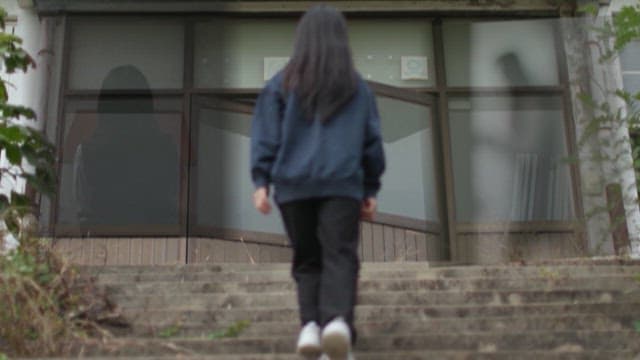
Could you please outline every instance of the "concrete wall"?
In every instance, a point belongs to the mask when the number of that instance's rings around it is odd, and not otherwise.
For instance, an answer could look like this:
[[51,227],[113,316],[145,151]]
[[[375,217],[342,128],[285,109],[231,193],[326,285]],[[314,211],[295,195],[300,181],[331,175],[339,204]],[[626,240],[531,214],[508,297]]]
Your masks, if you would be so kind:
[[[594,212],[598,208],[606,209],[605,187],[611,183],[619,183],[622,187],[627,228],[631,242],[631,254],[635,257],[640,257],[640,215],[635,177],[627,124],[614,124],[602,129],[579,147],[580,160],[580,174],[582,185],[582,201],[585,213],[590,215],[585,218],[589,253],[597,254],[610,254],[614,252],[611,237],[610,222],[606,211]],[[624,117],[626,111],[624,103],[614,94],[615,90],[623,88],[620,64],[617,57],[603,64],[599,62],[601,55],[597,46],[588,44],[596,44],[598,34],[585,30],[592,26],[601,26],[612,14],[623,6],[638,5],[637,0],[613,1],[609,5],[601,7],[596,19],[565,19],[562,23],[566,51],[576,137],[579,141],[588,128],[589,122],[594,116],[599,115],[579,100],[578,96],[582,93],[588,93],[598,103],[608,103],[614,113],[619,108]],[[604,157],[605,160],[590,160],[595,157]]]

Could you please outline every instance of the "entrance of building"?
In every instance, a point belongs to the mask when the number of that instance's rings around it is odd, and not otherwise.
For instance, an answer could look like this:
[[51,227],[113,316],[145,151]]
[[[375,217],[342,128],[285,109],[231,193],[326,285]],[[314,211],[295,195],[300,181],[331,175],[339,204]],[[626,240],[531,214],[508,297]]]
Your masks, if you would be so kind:
[[[68,39],[61,72],[62,91],[56,133],[59,150],[60,190],[51,207],[41,206],[47,214],[52,236],[81,264],[158,264],[196,262],[260,262],[287,261],[291,253],[278,216],[263,217],[252,208],[249,169],[249,131],[254,102],[266,80],[285,64],[291,51],[296,22],[290,17],[210,16],[70,16],[65,32]],[[355,65],[377,95],[388,166],[379,198],[379,212],[374,221],[362,223],[362,259],[369,261],[438,261],[451,259],[469,263],[494,262],[521,257],[569,256],[575,252],[575,214],[582,213],[576,200],[577,168],[563,160],[575,150],[566,83],[554,23],[546,19],[468,19],[362,16],[348,20]]]

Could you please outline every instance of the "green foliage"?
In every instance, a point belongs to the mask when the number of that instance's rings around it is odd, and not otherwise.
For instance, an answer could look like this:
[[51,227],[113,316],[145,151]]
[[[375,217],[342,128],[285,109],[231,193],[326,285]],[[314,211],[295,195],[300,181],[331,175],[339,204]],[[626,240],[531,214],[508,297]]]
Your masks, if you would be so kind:
[[[605,95],[621,99],[624,103],[625,111],[621,108],[613,108],[611,102],[607,99],[597,102],[592,95],[587,93],[580,93],[579,99],[593,114],[592,120],[585,124],[583,136],[578,140],[578,147],[582,146],[602,130],[613,129],[624,126],[629,128],[631,135],[632,154],[634,161],[633,165],[636,172],[640,175],[640,138],[635,135],[640,133],[640,93],[633,94],[621,89],[601,89]],[[624,7],[610,19],[604,20],[600,26],[590,28],[596,35],[596,44],[590,44],[597,46],[600,52],[600,62],[604,64],[616,57],[630,42],[640,40],[640,5]],[[598,14],[598,6],[596,2],[583,6],[580,10],[585,13],[595,16]],[[612,158],[598,158],[594,156],[591,161],[616,160]],[[604,142],[602,146],[623,145],[621,144],[611,144]]]
[[[6,230],[0,230],[0,360],[8,360],[7,354],[13,356],[40,356],[64,354],[72,342],[92,334],[106,334],[98,324],[118,317],[113,312],[114,306],[94,288],[91,281],[81,281],[73,268],[58,254],[54,251],[50,242],[36,237],[37,225],[31,198],[23,194],[13,191],[7,194],[0,194],[0,214]],[[30,187],[46,195],[52,194],[55,189],[55,175],[54,170],[55,155],[54,148],[41,133],[31,126],[36,117],[35,112],[27,107],[10,104],[7,90],[8,82],[0,77],[0,150],[5,154],[9,164],[0,168],[0,179],[3,184],[15,184],[18,179],[24,179]],[[25,71],[36,66],[33,60],[22,48],[20,38],[4,32],[4,24],[7,13],[0,7],[0,57],[6,73]],[[2,252],[6,231],[11,232],[18,240],[18,247],[7,253]]]
[[[55,190],[56,175],[54,171],[55,155],[54,146],[37,130],[27,122],[36,120],[36,113],[27,107],[10,104],[7,90],[8,82],[4,79],[0,79],[0,151],[3,151],[10,165],[0,168],[0,177],[4,184],[11,183],[15,184],[18,179],[24,179],[28,185],[37,191],[46,195],[52,194]],[[22,40],[15,35],[4,32],[5,19],[7,14],[5,10],[0,9],[0,24],[3,30],[0,34],[0,60],[4,65],[5,72],[9,74],[19,71],[25,72],[29,69],[36,67],[33,59],[22,47]],[[6,229],[20,240],[20,219],[33,211],[30,199],[18,193],[12,193],[8,195],[0,195],[0,213],[6,225]]]
[[[612,19],[605,21],[599,26],[589,28],[596,33],[598,42],[601,47],[601,62],[607,61],[614,57],[627,46],[626,45],[633,41],[640,39],[640,4],[633,6],[625,6],[613,15]],[[598,11],[599,7],[598,2],[593,2],[580,7],[579,12],[590,15],[594,17],[598,16]]]
[[19,248],[0,258],[0,298],[4,306],[0,310],[0,337],[10,346],[5,351],[17,355],[29,355],[34,353],[51,354],[59,352],[63,344],[59,341],[71,336],[74,328],[69,318],[61,317],[65,310],[74,307],[74,299],[64,295],[70,293],[70,280],[73,276],[72,271],[59,257],[51,253],[50,247],[38,240],[32,239],[21,243]]
[[179,324],[175,324],[165,328],[158,333],[158,336],[162,338],[169,338],[174,337],[178,334],[179,334],[181,330],[181,326]]
[[615,51],[621,51],[627,44],[640,38],[640,4],[635,6],[628,6],[624,7],[613,16],[613,27],[616,37],[614,47]]
[[[580,149],[588,144],[599,145],[600,149],[594,147],[589,155],[584,151],[579,160],[591,163],[605,162],[607,167],[612,166],[612,174],[619,174],[630,169],[619,166],[627,155],[631,155],[632,161],[631,165],[636,174],[636,178],[640,181],[640,93],[633,94],[621,89],[615,89],[608,85],[612,79],[607,78],[609,72],[599,69],[595,69],[606,77],[599,81],[592,81],[590,86],[600,92],[596,95],[588,92],[577,95],[588,115],[581,119],[582,134],[576,143]],[[598,62],[605,66],[611,66],[612,62],[629,43],[640,39],[640,4],[624,7],[610,18],[599,18],[599,3],[595,1],[580,8],[580,12],[594,17],[593,25],[587,28],[593,36],[585,45],[599,52]],[[611,215],[610,211],[622,202],[628,203],[631,199],[623,198],[603,206],[594,205],[584,211],[587,219],[604,214]],[[606,235],[614,231],[624,219],[623,215],[620,219],[613,219],[609,228],[603,229],[602,243],[607,239]],[[609,137],[604,134],[620,134],[623,129],[629,129],[629,137]],[[604,194],[606,189],[602,188],[598,190],[593,189],[590,194]],[[584,58],[576,61],[583,67]],[[582,57],[582,53],[578,52],[575,56]],[[604,186],[608,185],[609,180],[605,180]],[[640,191],[640,182],[636,183]]]
[[634,329],[637,331],[635,332],[639,332],[640,334],[640,319],[639,321],[635,321],[634,324]]
[[587,14],[592,16],[596,16],[598,13],[599,8],[598,3],[589,3],[582,6],[578,9],[578,13],[580,13]]
[[224,338],[233,338],[237,337],[249,327],[250,321],[246,320],[242,320],[235,323],[226,329],[210,333],[208,336],[209,339],[212,340]]
[[107,300],[95,287],[92,282],[80,278],[74,268],[54,251],[49,241],[31,237],[23,237],[19,247],[0,257],[0,335],[0,352],[18,356],[41,356],[66,354],[72,344],[90,335],[101,336],[109,336],[101,327],[101,323],[118,321],[122,324],[114,305]]

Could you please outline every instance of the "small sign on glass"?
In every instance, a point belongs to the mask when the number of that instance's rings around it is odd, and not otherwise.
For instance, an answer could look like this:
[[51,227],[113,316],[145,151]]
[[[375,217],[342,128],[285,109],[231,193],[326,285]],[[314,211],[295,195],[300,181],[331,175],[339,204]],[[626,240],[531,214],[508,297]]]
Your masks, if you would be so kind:
[[401,56],[401,80],[429,80],[428,67],[428,58],[425,56]]

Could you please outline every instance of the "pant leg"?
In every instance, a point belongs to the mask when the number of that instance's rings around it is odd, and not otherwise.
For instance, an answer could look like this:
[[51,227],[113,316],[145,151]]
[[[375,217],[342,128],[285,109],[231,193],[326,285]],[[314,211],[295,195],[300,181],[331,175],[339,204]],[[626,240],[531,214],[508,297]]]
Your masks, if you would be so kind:
[[320,285],[320,314],[321,324],[324,325],[335,317],[343,316],[352,329],[353,338],[355,342],[354,311],[357,295],[357,284],[360,265],[358,252],[359,226],[361,203],[355,199],[345,198],[327,198],[320,202],[318,213],[318,236],[323,250],[322,254],[323,267]]
[[322,249],[316,235],[317,221],[317,200],[303,200],[280,204],[280,209],[283,221],[293,249],[292,275],[297,285],[297,290],[300,318],[302,325],[312,321],[320,324],[319,303],[320,280],[322,268]]

